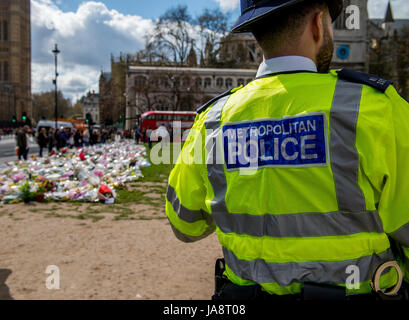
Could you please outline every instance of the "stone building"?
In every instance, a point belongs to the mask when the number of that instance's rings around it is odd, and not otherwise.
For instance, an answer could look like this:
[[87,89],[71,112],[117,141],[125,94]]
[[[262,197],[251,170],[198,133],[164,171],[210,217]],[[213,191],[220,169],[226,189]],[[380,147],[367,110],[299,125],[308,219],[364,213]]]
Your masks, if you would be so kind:
[[161,67],[141,66],[129,66],[127,70],[126,83],[126,102],[127,108],[126,116],[127,120],[126,125],[127,130],[133,127],[136,122],[137,116],[149,110],[194,111],[203,104],[218,95],[228,90],[238,86],[246,84],[253,80],[256,74],[256,69],[228,69],[194,68]]
[[259,65],[263,60],[263,54],[261,49],[256,41],[254,37],[251,33],[243,33],[237,34],[231,33],[221,40],[220,57],[226,67],[236,68],[240,66],[240,68],[253,69],[257,69]]
[[369,68],[368,49],[367,41],[368,37],[368,25],[369,21],[368,6],[368,0],[344,0],[344,10],[333,25],[334,31],[334,53],[331,68],[348,68],[363,72],[368,72]]
[[100,124],[100,120],[99,99],[99,94],[95,93],[95,91],[91,92],[88,92],[86,96],[85,96],[80,100],[84,107],[83,110],[83,118],[85,119],[87,118],[87,114],[90,114],[94,123],[96,124]]
[[125,117],[126,111],[126,75],[128,63],[125,57],[122,55],[117,59],[111,56],[111,68],[110,72],[101,72],[99,83],[99,100],[100,122],[102,125],[109,126],[119,122],[122,117]]
[[[345,8],[343,12],[333,25],[334,31],[334,56],[331,68],[340,68],[345,67],[354,69],[358,71],[367,71],[369,61],[367,57],[368,53],[367,38],[368,18],[367,0],[344,0]],[[221,59],[225,62],[227,67],[257,68],[263,59],[263,54],[255,39],[251,33],[244,33],[242,34],[229,34],[221,41]],[[358,29],[349,29],[347,23],[349,17],[354,27],[358,26]],[[353,20],[351,14],[359,18],[359,26]]]
[[0,0],[0,116],[1,126],[6,126],[10,123],[13,116],[20,120],[24,112],[31,118],[32,112],[31,87],[31,41],[30,8],[30,0]]
[[[130,128],[137,116],[148,110],[178,110],[182,111],[193,110],[215,96],[229,89],[249,82],[256,75],[256,70],[263,59],[262,52],[251,33],[231,34],[222,39],[218,64],[224,68],[196,68],[197,59],[195,53],[191,51],[188,67],[182,68],[158,66],[133,66],[133,63],[121,56],[119,60],[111,59],[111,73],[102,73],[100,81],[100,104],[102,121],[109,118],[116,122],[121,115],[128,119],[126,127]],[[389,35],[389,45],[394,46],[391,34],[396,34],[396,28],[401,28],[405,24],[403,20],[398,22],[393,17],[391,5],[387,7],[385,19],[377,20],[370,20],[368,14],[368,0],[345,0],[345,9],[338,19],[333,23],[334,35],[334,53],[331,68],[350,68],[358,71],[369,72],[375,60],[374,55],[373,43],[380,43]],[[397,57],[389,54],[386,69]],[[383,77],[382,73],[376,73]]]
[[402,96],[409,101],[409,62],[408,58],[409,54],[409,19],[395,19],[393,13],[393,6],[389,0],[384,19],[374,19],[370,20],[368,32],[369,48],[370,73],[375,74],[393,81],[394,85]]
[[99,104],[100,118],[100,122],[106,126],[113,125],[114,114],[112,109],[113,103],[113,99],[111,90],[111,86],[112,82],[111,73],[107,72],[101,72],[99,80]]

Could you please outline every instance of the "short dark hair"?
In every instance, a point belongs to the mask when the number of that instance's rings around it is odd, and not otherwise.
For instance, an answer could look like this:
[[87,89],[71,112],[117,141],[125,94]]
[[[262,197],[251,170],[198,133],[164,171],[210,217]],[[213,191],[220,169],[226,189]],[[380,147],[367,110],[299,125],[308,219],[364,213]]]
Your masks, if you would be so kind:
[[271,14],[259,20],[251,27],[251,31],[264,52],[275,46],[279,47],[281,43],[290,41],[297,42],[300,38],[301,34],[300,30],[305,26],[307,22],[306,18],[315,10],[323,10],[324,12],[328,12],[328,6],[325,0],[308,0],[310,1],[305,1],[290,7]]

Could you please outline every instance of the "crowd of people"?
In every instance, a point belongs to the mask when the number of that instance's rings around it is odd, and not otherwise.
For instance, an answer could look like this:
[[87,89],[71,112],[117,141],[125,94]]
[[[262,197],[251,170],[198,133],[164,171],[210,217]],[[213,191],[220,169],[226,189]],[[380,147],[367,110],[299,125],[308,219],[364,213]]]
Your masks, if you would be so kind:
[[[37,143],[39,147],[39,151],[38,156],[41,157],[58,152],[65,148],[69,149],[86,147],[101,144],[112,141],[117,141],[123,139],[134,139],[137,144],[146,142],[151,150],[153,142],[157,141],[162,144],[168,141],[172,141],[173,128],[162,125],[158,129],[154,130],[149,127],[141,131],[139,128],[132,130],[123,130],[114,128],[104,129],[90,129],[80,130],[72,129],[68,127],[55,130],[54,128],[47,128],[43,127],[36,131],[36,129],[26,126],[15,129],[0,129],[0,138],[6,136],[14,136],[16,140],[16,154],[19,160],[27,160],[29,151],[30,143]],[[152,140],[151,137],[157,135],[158,137]],[[161,137],[167,137],[164,139]]]
[[41,128],[35,135],[40,148],[40,156],[42,156],[42,150],[47,149],[50,153],[54,148],[58,151],[62,148],[68,147],[69,148],[76,148],[87,147],[91,145],[102,144],[109,140],[113,140],[113,136],[117,134],[117,131],[115,129],[105,130],[91,130],[87,129],[83,131],[79,130],[71,130],[71,128],[67,128],[54,130],[54,128],[49,128],[48,130],[45,128]]
[[[54,128],[40,128],[37,132],[35,129],[27,126],[12,130],[16,140],[16,154],[19,160],[27,160],[30,142],[36,142],[39,147],[39,157],[57,152],[65,148],[69,149],[86,147],[101,144],[112,141],[117,141],[123,139],[135,139],[135,131],[131,131],[119,130],[114,128],[106,129],[93,129],[89,130],[88,128],[83,131],[69,128],[64,128],[55,130]],[[2,130],[3,135],[6,133]]]
[[14,129],[10,128],[3,128],[5,129],[0,128],[0,141],[3,137],[8,136],[10,136],[14,134]]

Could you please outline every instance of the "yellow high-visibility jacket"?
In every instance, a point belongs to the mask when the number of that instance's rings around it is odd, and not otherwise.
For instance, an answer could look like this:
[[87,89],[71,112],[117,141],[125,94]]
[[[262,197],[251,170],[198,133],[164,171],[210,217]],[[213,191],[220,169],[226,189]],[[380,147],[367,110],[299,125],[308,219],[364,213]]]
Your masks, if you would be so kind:
[[[403,270],[405,282],[409,280],[409,104],[400,97],[390,82],[368,75],[350,72],[343,78],[334,70],[327,74],[304,72],[276,74],[257,79],[245,86],[220,97],[199,112],[178,161],[170,175],[166,205],[167,216],[177,237],[186,243],[199,240],[216,231],[226,259],[226,275],[233,283],[244,286],[259,283],[266,292],[279,295],[299,293],[305,281],[346,286],[349,266],[357,266],[359,271],[359,289],[347,289],[348,294],[369,293],[371,281],[377,268],[384,262],[397,259]],[[387,288],[397,284],[397,273],[392,269],[381,277],[381,288]],[[396,241],[405,254],[399,258],[392,252],[390,240]]]

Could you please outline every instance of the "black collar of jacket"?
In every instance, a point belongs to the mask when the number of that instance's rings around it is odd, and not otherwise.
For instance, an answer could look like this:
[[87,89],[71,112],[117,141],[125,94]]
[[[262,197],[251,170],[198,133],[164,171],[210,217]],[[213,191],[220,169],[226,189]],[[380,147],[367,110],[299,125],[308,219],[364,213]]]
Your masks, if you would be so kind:
[[389,86],[394,82],[381,78],[377,76],[348,69],[344,68],[343,70],[337,71],[338,77],[343,80],[356,83],[368,85],[384,93]]

